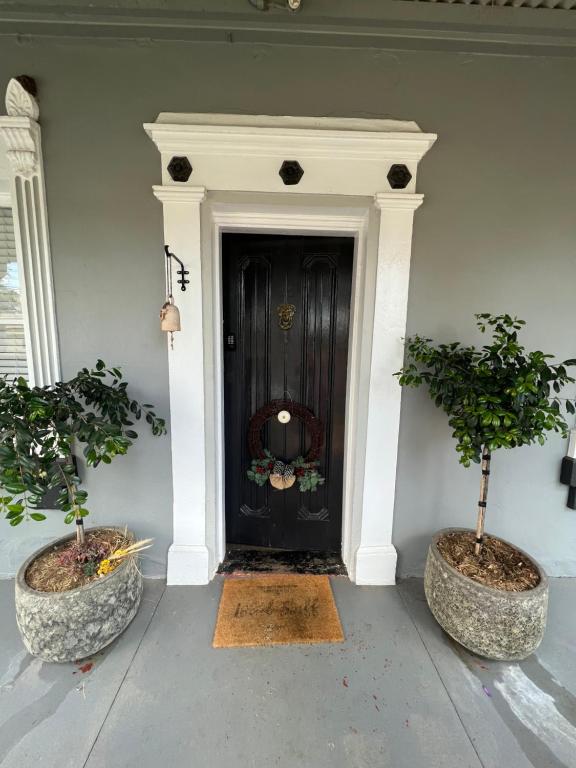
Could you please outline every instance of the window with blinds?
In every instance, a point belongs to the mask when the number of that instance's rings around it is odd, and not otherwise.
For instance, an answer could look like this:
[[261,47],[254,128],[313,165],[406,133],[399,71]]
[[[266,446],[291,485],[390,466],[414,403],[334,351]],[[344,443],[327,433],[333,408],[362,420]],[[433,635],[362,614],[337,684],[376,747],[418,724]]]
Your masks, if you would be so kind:
[[23,315],[18,267],[16,255],[14,231],[12,212],[10,208],[0,208],[0,375],[7,375],[11,378],[20,375],[27,377],[27,365]]

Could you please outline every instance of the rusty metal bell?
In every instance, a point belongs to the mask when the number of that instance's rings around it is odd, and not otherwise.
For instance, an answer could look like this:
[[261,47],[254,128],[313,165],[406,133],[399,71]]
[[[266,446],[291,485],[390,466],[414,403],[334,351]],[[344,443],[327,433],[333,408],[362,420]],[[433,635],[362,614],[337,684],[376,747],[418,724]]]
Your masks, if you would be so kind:
[[181,331],[180,317],[180,313],[177,307],[170,298],[163,306],[160,312],[161,330],[167,332]]

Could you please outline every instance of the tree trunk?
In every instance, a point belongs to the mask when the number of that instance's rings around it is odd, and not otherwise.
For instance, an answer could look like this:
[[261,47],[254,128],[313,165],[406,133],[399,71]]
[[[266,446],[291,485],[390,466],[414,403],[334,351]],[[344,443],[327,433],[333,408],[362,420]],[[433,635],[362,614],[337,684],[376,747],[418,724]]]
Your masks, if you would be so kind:
[[82,517],[77,514],[76,517],[76,537],[78,545],[83,545],[85,541],[85,535],[83,521]]
[[482,452],[480,492],[480,496],[478,504],[477,522],[476,529],[475,555],[479,556],[481,552],[484,538],[485,516],[487,501],[490,471],[491,454],[487,446],[485,445]]

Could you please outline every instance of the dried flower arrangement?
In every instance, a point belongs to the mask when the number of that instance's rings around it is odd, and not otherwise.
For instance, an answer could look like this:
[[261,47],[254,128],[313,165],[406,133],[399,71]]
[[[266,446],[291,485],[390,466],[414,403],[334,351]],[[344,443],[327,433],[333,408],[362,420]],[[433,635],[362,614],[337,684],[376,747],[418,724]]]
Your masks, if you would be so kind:
[[56,545],[36,558],[29,567],[26,574],[27,583],[35,590],[47,592],[60,592],[81,587],[110,573],[120,566],[125,559],[135,556],[152,545],[152,538],[133,542],[128,531],[115,528],[100,528],[86,532],[84,544],[74,542]]

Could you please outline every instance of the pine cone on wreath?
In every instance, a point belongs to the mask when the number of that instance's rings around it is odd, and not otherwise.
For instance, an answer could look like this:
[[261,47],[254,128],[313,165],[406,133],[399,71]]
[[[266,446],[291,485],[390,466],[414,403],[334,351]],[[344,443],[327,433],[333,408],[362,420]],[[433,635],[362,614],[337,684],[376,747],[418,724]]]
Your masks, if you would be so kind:
[[276,460],[271,474],[277,475],[279,476],[283,476],[286,468],[286,466],[283,461],[277,460]]
[[296,480],[294,472],[294,468],[290,465],[286,465],[283,461],[277,460],[274,465],[274,467],[270,475],[270,482],[273,487],[278,490],[285,490],[291,487]]

